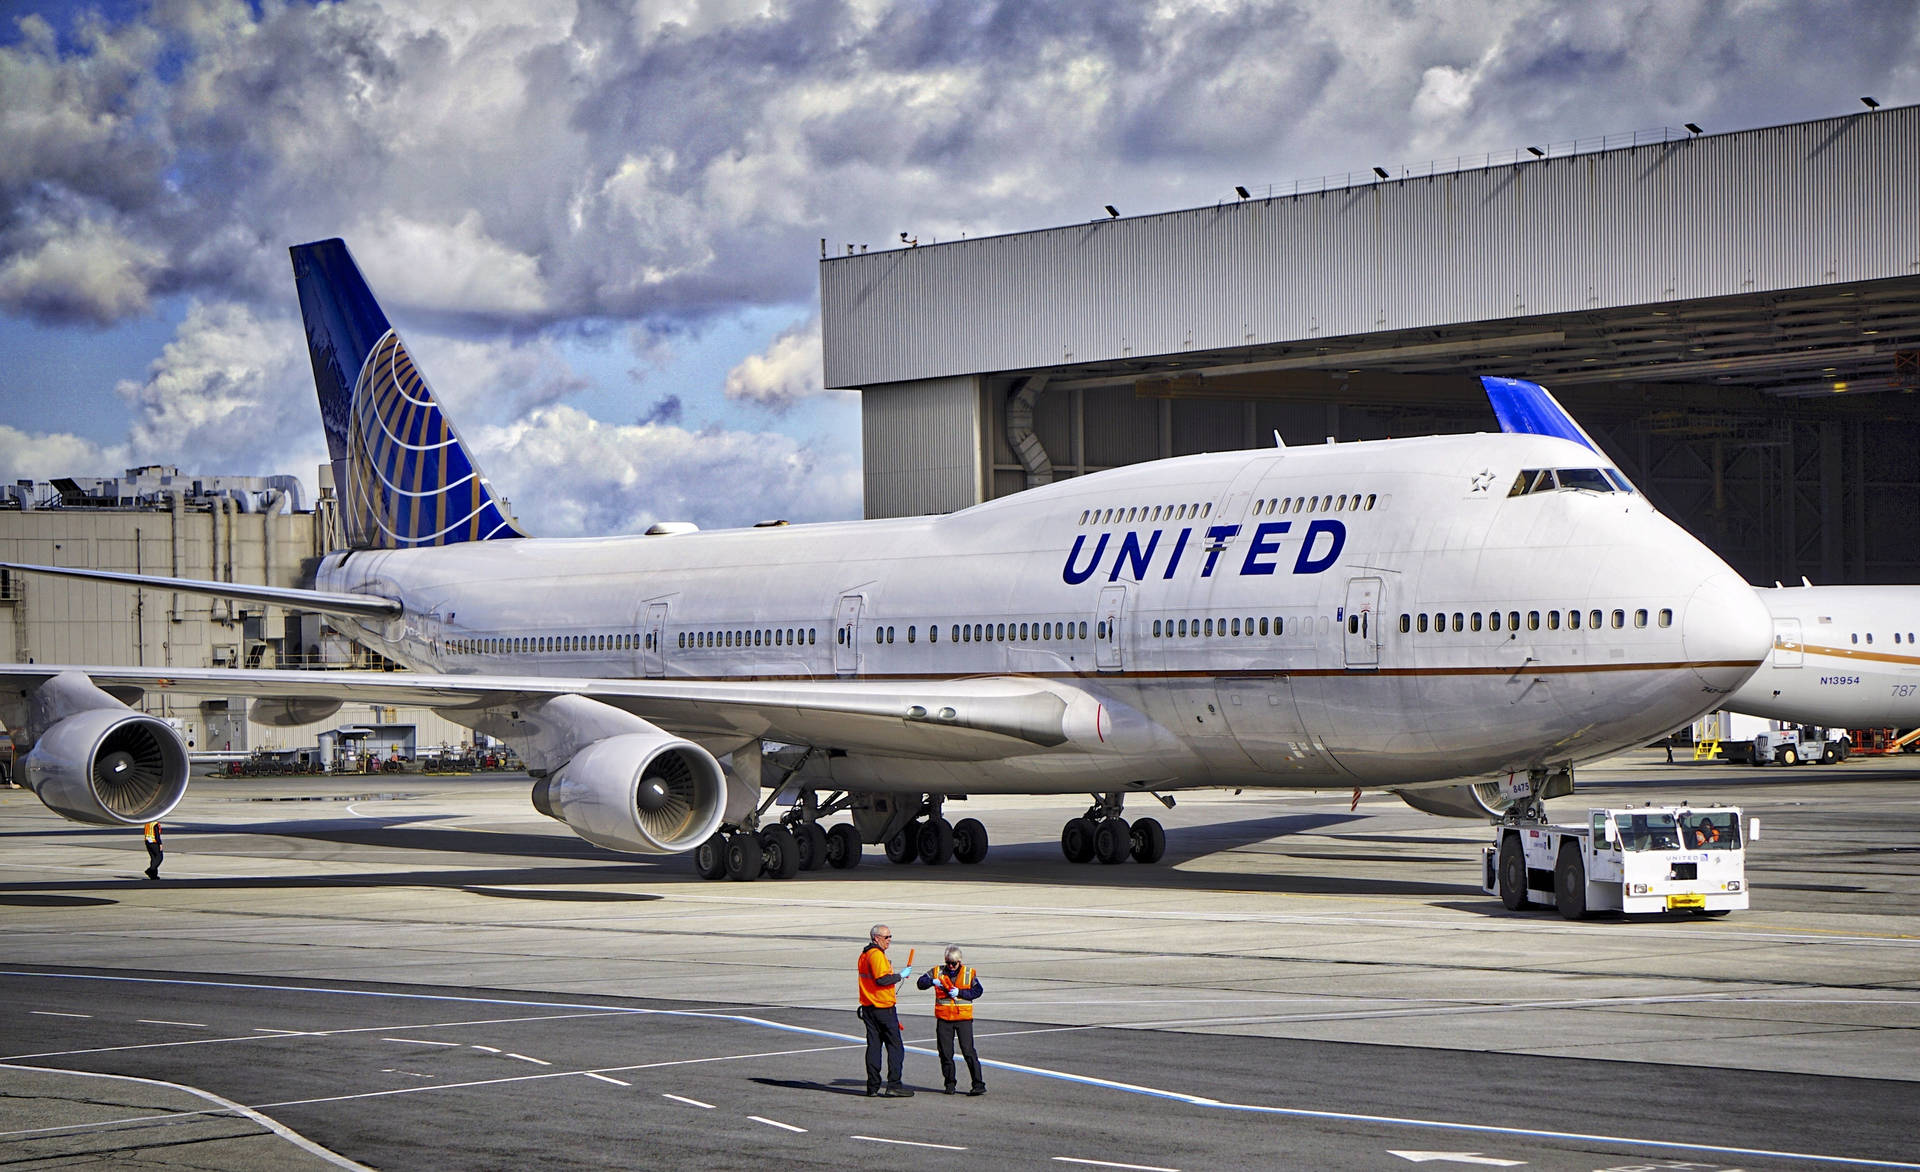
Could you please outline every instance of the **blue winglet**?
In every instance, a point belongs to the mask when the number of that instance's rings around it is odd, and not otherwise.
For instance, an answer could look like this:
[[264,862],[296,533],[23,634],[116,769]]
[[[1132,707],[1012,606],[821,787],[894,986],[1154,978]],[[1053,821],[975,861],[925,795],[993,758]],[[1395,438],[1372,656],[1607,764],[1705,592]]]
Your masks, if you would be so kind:
[[1552,436],[1579,442],[1598,453],[1601,449],[1544,387],[1524,380],[1486,376],[1480,377],[1503,432]]

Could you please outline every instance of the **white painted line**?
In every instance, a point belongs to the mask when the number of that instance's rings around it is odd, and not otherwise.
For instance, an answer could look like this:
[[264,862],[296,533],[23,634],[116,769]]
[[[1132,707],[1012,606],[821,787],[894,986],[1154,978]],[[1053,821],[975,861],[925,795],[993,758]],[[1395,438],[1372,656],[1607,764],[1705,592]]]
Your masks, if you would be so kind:
[[89,1019],[94,1015],[88,1014],[73,1013],[54,1011],[29,1011],[30,1015],[53,1016],[66,1018]]
[[[208,1091],[183,1084],[131,1076],[25,1066],[14,1066],[9,1068],[66,1076],[104,1079],[162,1087],[178,1090],[217,1104],[221,1110],[213,1111],[171,1113],[140,1118],[105,1121],[92,1126],[117,1126],[142,1122],[164,1122],[202,1116],[233,1114],[247,1119],[314,1156],[338,1167],[358,1172],[374,1172],[370,1168],[321,1146],[258,1111]],[[74,1130],[70,1128],[35,1129],[41,1131]]]
[[663,1093],[662,1097],[691,1106],[704,1109],[715,1109],[714,1105],[697,1100],[669,1093]]
[[517,1053],[509,1052],[506,1056],[511,1058],[528,1062],[544,1066],[552,1066],[551,1062]]
[[806,1133],[807,1129],[775,1120],[751,1114],[750,1120],[796,1133]]
[[942,1150],[965,1151],[970,1149],[963,1146],[951,1145],[927,1142],[913,1141],[863,1135],[852,1135],[850,1139],[863,1141]]
[[471,1048],[489,1053],[497,1054],[503,1052],[498,1049],[482,1045],[475,1045]]
[[208,1028],[205,1023],[193,1023],[173,1021],[158,1019],[136,1019],[139,1024],[153,1024],[191,1028]]
[[625,1087],[631,1087],[631,1083],[604,1075],[592,1072],[583,1072],[587,1077],[615,1085]]
[[293,1036],[303,1036],[307,1031],[288,1030],[269,1027],[253,1027],[251,1032],[267,1034],[274,1037]]
[[430,1040],[390,1037],[382,1037],[382,1041],[406,1044],[411,1044],[444,1047],[459,1047],[462,1043]]
[[1052,1161],[1081,1165],[1128,1170],[1135,1172],[1179,1172],[1178,1169],[1155,1166],[1147,1166],[1059,1156],[1055,1156]]

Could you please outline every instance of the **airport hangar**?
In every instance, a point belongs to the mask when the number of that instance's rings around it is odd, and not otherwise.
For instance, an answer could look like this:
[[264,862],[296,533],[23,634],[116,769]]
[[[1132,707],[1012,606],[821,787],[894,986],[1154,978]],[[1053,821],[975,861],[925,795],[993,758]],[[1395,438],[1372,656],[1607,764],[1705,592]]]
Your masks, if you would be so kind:
[[1754,582],[1920,583],[1920,128],[1919,106],[1729,133],[1665,131],[1524,150],[1465,166],[1387,170],[1229,195],[1214,206],[1134,217],[1108,208],[1093,221],[1054,229],[878,250],[824,241],[820,273],[825,385],[862,392],[865,513],[871,517],[950,511],[1059,478],[1172,455],[1271,445],[1276,430],[1291,445],[1496,427],[1476,374],[1522,377],[1547,385],[1650,498]]

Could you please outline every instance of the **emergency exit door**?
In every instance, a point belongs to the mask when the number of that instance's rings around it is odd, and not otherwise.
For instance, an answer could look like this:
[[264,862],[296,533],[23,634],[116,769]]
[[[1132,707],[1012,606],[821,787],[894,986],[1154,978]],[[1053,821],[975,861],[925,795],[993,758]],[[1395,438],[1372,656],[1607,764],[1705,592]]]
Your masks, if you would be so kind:
[[644,675],[650,678],[664,677],[664,640],[668,603],[650,603],[647,609],[644,625],[642,644],[642,662]]
[[1379,614],[1382,580],[1374,577],[1350,579],[1344,613],[1344,645],[1346,666],[1353,668],[1374,668],[1378,666],[1380,645]]
[[1774,619],[1774,633],[1773,666],[1780,668],[1798,668],[1804,665],[1804,646],[1802,640],[1801,623],[1799,619]]

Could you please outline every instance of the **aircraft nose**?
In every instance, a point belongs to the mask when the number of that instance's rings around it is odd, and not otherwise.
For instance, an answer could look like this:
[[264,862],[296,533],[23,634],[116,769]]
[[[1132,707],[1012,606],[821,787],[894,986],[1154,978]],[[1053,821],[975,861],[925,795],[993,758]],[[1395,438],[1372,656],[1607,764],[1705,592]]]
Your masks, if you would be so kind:
[[1730,691],[1745,682],[1768,652],[1773,641],[1771,614],[1754,590],[1730,571],[1712,575],[1689,598],[1680,617],[1684,651],[1696,674],[1711,688]]

